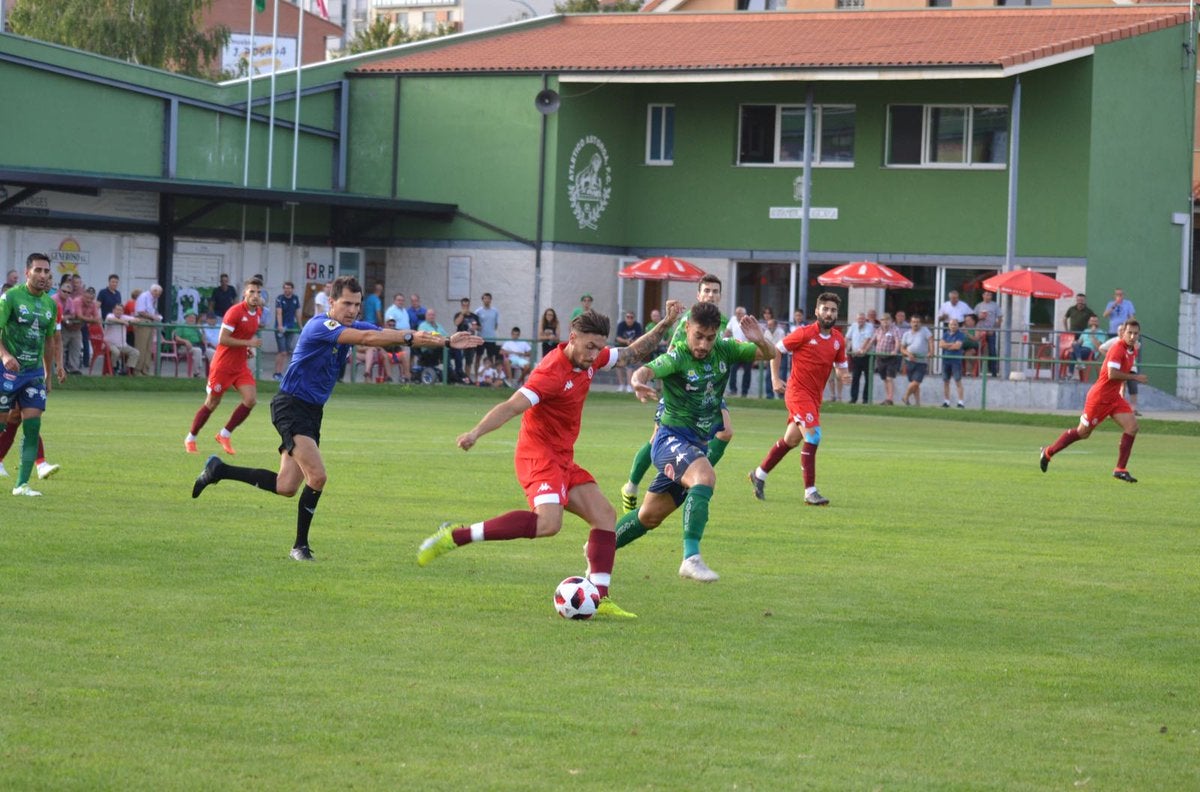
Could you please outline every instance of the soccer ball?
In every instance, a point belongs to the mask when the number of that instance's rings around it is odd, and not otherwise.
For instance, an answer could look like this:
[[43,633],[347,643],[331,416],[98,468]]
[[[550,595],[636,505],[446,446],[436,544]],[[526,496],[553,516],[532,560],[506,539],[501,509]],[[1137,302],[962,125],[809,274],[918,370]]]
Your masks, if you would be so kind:
[[594,584],[584,577],[574,576],[565,579],[559,583],[555,591],[553,600],[555,608],[559,615],[566,619],[581,620],[591,619],[595,614],[600,601],[600,594]]

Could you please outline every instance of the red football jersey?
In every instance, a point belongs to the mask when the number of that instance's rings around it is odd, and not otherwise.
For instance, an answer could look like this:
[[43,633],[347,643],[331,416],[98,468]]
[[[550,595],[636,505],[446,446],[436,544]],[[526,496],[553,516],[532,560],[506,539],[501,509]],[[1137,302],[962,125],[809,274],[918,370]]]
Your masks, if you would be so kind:
[[614,348],[608,346],[600,352],[589,369],[579,369],[574,367],[563,351],[565,344],[561,344],[545,356],[532,372],[520,390],[534,405],[523,414],[517,446],[517,455],[554,455],[565,460],[573,459],[574,444],[579,434],[584,403],[596,371],[612,368],[618,356]]
[[[255,337],[262,313],[261,309],[249,310],[244,301],[239,301],[227,311],[222,321],[222,328],[229,331],[234,339],[247,340]],[[245,366],[251,351],[251,347],[234,347],[219,343],[210,368],[231,367],[235,368]]]
[[[1132,372],[1136,364],[1137,353],[1136,349],[1130,349],[1124,341],[1118,340],[1108,351],[1093,390],[1098,398],[1106,400],[1119,397],[1124,381],[1111,379],[1109,375],[1110,369],[1114,368],[1126,373]],[[1093,395],[1089,391],[1089,398]]]
[[788,397],[820,404],[825,386],[834,365],[847,366],[845,339],[841,332],[834,327],[827,336],[821,335],[819,325],[813,323],[795,329],[781,340],[776,348],[783,352],[791,352],[793,356],[787,388]]

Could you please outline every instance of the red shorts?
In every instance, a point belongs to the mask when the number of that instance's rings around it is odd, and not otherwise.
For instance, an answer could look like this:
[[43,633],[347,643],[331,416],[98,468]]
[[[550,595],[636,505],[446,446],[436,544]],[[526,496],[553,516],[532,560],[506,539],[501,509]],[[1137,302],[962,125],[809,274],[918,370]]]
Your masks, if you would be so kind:
[[206,389],[211,393],[222,394],[226,391],[248,385],[255,385],[255,380],[253,374],[247,366],[242,365],[237,369],[215,368],[211,370]]
[[820,403],[807,399],[792,399],[788,398],[785,401],[789,416],[789,421],[795,423],[802,428],[816,427],[820,425]]
[[1109,417],[1118,414],[1135,412],[1129,403],[1119,395],[1107,398],[1092,398],[1089,394],[1080,418],[1080,422],[1094,428]]
[[572,488],[590,483],[596,483],[594,477],[587,471],[570,460],[544,456],[526,456],[518,454],[513,461],[518,480],[524,490],[530,507],[535,509],[539,504],[551,503],[566,506],[569,492]]

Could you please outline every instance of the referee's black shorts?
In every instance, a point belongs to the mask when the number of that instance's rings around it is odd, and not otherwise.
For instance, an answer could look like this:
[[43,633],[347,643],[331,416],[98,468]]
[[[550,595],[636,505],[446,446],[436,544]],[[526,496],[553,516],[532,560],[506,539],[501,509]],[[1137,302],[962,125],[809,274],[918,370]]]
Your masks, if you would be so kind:
[[311,403],[283,392],[278,392],[271,401],[271,414],[272,422],[281,437],[280,452],[286,451],[290,456],[294,451],[296,435],[310,437],[319,446],[321,425],[323,414],[323,406]]

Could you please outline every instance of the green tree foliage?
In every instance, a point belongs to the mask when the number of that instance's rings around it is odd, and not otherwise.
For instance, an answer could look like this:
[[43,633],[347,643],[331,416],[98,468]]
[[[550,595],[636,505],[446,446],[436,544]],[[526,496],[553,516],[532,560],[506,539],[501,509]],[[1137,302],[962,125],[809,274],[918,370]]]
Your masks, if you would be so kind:
[[555,13],[589,13],[612,12],[638,12],[643,4],[643,0],[610,0],[606,2],[599,0],[563,0],[555,3],[554,8]]
[[407,31],[398,27],[394,27],[382,18],[378,18],[368,26],[359,30],[347,46],[349,54],[356,54],[447,35],[456,31],[441,24],[435,31]]
[[10,8],[8,23],[12,32],[25,36],[153,67],[166,69],[195,76],[210,76],[219,64],[221,51],[229,40],[229,29],[222,26],[207,30],[203,29],[202,13],[211,5],[212,0],[17,0]]

